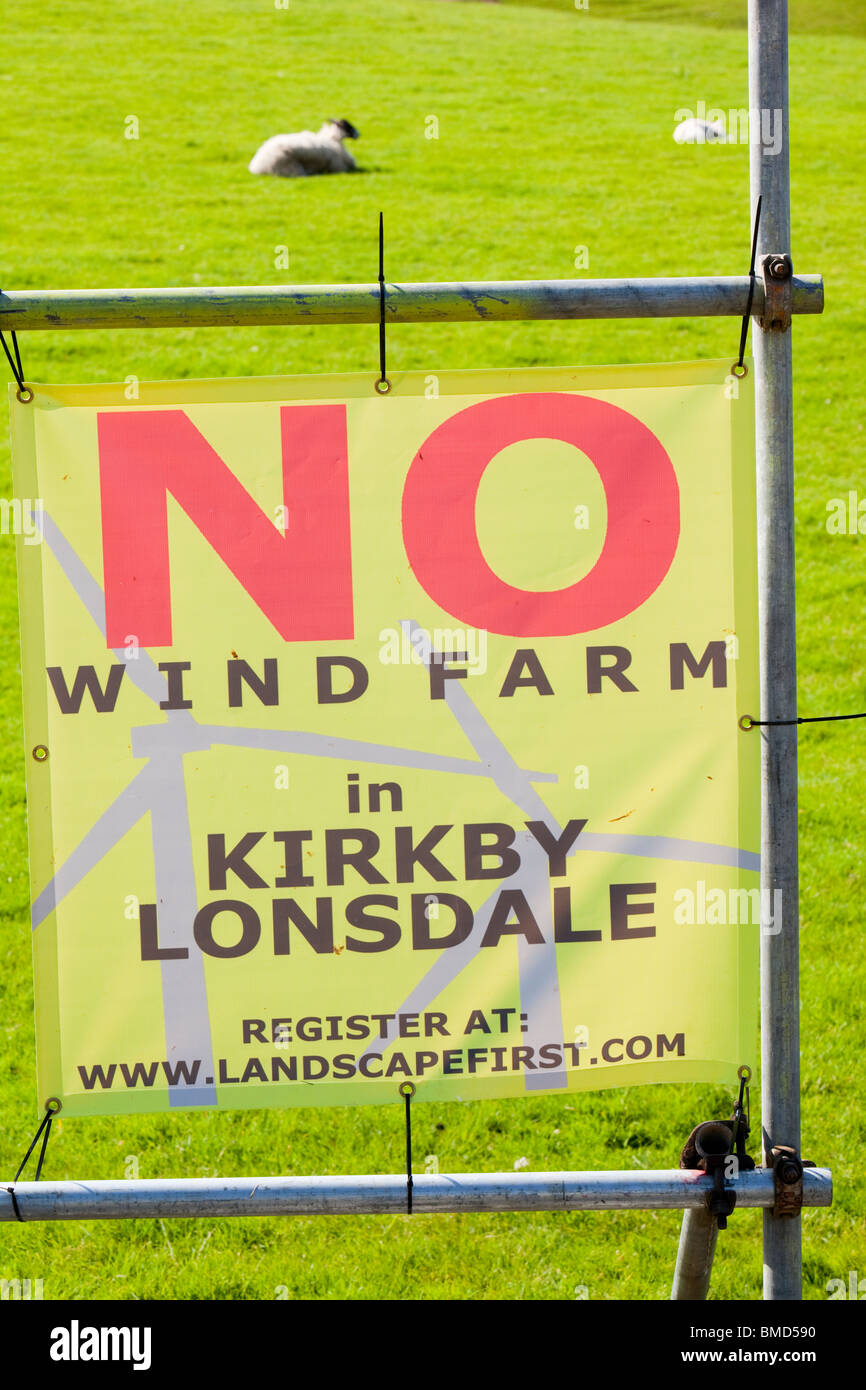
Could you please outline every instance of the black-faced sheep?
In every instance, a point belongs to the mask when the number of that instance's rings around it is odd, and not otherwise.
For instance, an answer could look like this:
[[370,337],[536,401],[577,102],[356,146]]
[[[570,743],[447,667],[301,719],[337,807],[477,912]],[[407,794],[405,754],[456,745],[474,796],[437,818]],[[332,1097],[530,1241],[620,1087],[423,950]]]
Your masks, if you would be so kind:
[[345,139],[359,139],[359,131],[346,119],[328,119],[316,133],[308,131],[276,135],[268,139],[258,150],[248,166],[251,173],[287,177],[294,177],[355,171],[357,166],[353,157],[344,147]]

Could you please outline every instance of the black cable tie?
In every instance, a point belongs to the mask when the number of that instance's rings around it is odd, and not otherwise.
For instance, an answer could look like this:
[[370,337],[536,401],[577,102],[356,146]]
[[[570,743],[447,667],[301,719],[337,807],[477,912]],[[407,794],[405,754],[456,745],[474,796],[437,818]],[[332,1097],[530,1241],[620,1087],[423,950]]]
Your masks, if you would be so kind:
[[378,273],[380,314],[379,327],[379,348],[380,376],[374,387],[381,394],[387,394],[391,389],[391,381],[387,378],[386,367],[386,349],[385,326],[386,296],[384,274],[384,244],[383,215],[380,210],[379,219],[379,268]]
[[53,1116],[49,1113],[48,1123],[45,1128],[42,1145],[37,1165],[34,1181],[39,1182],[44,1161],[51,1129],[51,1123]]
[[[53,1112],[46,1112],[28,1149],[20,1165],[13,1181],[17,1183],[42,1133],[44,1129],[50,1132],[50,1126],[53,1116]],[[38,1173],[44,1153],[45,1143],[40,1156],[39,1167],[37,1171],[37,1181],[38,1179]]]
[[406,1157],[407,1185],[407,1214],[412,1215],[413,1182],[412,1169],[411,1120],[411,1100],[415,1093],[415,1085],[411,1082],[402,1082],[398,1089],[405,1102]]
[[754,1168],[754,1162],[745,1150],[750,1130],[750,1104],[748,1083],[751,1078],[751,1069],[744,1065],[738,1069],[740,1087],[731,1122],[737,1161],[740,1169],[747,1171]]
[[13,329],[10,334],[14,356],[10,352],[5,336],[0,329],[0,340],[17,385],[19,400],[28,401],[33,400],[33,391],[26,385],[23,371],[23,367],[16,333]]
[[34,392],[25,384],[23,369],[20,351],[15,330],[11,330],[10,334],[14,355],[14,359],[8,348],[4,334],[0,329],[0,340],[17,384],[19,401],[32,401]]
[[755,288],[755,272],[756,254],[761,211],[762,195],[758,195],[753,230],[749,276],[750,280],[748,297],[746,310],[742,320],[738,360],[732,367],[733,375],[742,377],[747,374],[744,358]]
[[16,1219],[22,1223],[24,1219],[21,1214],[14,1188],[14,1184],[18,1182],[25,1167],[39,1140],[43,1135],[34,1181],[39,1182],[43,1166],[53,1118],[61,1109],[61,1103],[57,1098],[51,1097],[45,1102],[45,1113],[25,1155],[16,1173],[12,1186],[5,1188],[11,1197]]
[[11,1198],[14,1212],[17,1221],[23,1223],[24,1219],[21,1214],[14,1188],[13,1186],[5,1188]]
[[747,731],[753,727],[780,726],[792,726],[816,722],[834,722],[855,719],[866,718],[866,712],[829,716],[800,717],[795,719],[781,720],[758,720],[748,715],[741,716],[738,722],[741,729]]

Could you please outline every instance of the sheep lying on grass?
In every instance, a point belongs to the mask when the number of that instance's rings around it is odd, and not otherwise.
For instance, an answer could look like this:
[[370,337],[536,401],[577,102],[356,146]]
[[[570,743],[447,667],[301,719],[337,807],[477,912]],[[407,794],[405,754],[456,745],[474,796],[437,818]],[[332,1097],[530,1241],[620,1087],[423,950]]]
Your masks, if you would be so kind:
[[693,143],[728,142],[723,122],[711,123],[702,119],[692,117],[681,122],[673,132],[673,138],[678,143]]
[[347,138],[359,139],[359,132],[348,120],[328,119],[316,133],[308,131],[273,136],[260,147],[248,166],[251,173],[287,177],[297,177],[320,174],[356,171],[357,166],[353,157],[344,147],[343,143]]

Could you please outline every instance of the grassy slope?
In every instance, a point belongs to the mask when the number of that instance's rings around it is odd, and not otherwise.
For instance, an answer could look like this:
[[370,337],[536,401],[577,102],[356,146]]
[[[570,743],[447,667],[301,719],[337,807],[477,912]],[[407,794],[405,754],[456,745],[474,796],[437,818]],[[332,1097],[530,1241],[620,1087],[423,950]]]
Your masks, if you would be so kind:
[[[744,29],[747,24],[747,0],[497,0],[506,5],[528,5],[565,12],[580,11],[593,17],[646,22],[656,25],[661,23],[707,25],[715,29]],[[788,0],[789,25],[792,33],[845,34],[866,37],[866,12],[858,0]]]
[[[591,275],[735,272],[745,267],[748,240],[747,147],[677,147],[670,138],[678,106],[744,104],[746,50],[742,33],[598,21],[597,14],[409,0],[293,0],[288,12],[237,0],[203,0],[182,10],[165,0],[135,7],[51,0],[12,37],[3,163],[5,189],[4,285],[61,287],[352,281],[374,279],[376,212],[385,209],[390,279],[569,277],[576,244],[589,246]],[[679,1218],[661,1214],[595,1215],[141,1223],[4,1227],[0,1276],[44,1277],[46,1297],[272,1298],[281,1285],[294,1297],[567,1298],[582,1284],[592,1298],[666,1297]],[[863,707],[865,669],[859,630],[865,541],[826,535],[825,501],[859,485],[864,494],[861,372],[853,346],[865,314],[860,244],[864,213],[862,41],[820,36],[792,42],[794,260],[800,269],[825,273],[828,313],[797,325],[796,375],[801,706],[806,713]],[[821,1299],[826,1281],[863,1266],[860,1100],[864,1091],[861,934],[864,728],[852,723],[802,735],[804,1150],[837,1172],[835,1208],[805,1216],[807,1294]],[[400,1171],[402,1117],[394,1108],[69,1121],[52,1141],[47,1173],[56,1176],[123,1176],[127,1156],[137,1156],[141,1175]],[[730,1097],[704,1088],[640,1088],[580,1099],[424,1106],[416,1119],[416,1151],[436,1154],[442,1170],[505,1169],[526,1156],[532,1169],[671,1166],[693,1122],[730,1109]],[[375,368],[375,328],[24,335],[25,371],[33,379],[74,381]],[[34,1126],[33,1046],[14,564],[11,539],[0,538],[3,768],[0,803],[6,870],[0,874],[0,1072],[3,1076],[0,1169],[10,1176]],[[406,327],[389,335],[393,364],[408,368],[679,359],[735,353],[738,325],[714,322]],[[336,109],[361,127],[364,177],[295,183],[250,179],[245,162],[263,137]],[[760,1219],[737,1213],[720,1243],[714,1295],[752,1298],[760,1289]],[[274,270],[274,247],[290,246],[290,271]],[[142,138],[123,140],[124,117],[138,115]],[[440,140],[424,139],[425,116],[439,118]]]

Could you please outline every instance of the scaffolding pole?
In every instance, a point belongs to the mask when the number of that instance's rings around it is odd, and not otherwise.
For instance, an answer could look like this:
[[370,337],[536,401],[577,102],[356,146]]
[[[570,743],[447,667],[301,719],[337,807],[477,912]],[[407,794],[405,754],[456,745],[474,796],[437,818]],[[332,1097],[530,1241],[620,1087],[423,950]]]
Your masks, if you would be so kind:
[[[407,1178],[402,1175],[360,1175],[356,1176],[36,1182],[14,1184],[14,1202],[9,1187],[0,1188],[0,1221],[43,1221],[135,1218],[395,1214],[407,1211]],[[713,1180],[699,1170],[670,1170],[414,1175],[412,1197],[412,1213],[627,1210],[704,1210]],[[731,1185],[737,1196],[737,1208],[765,1208],[775,1200],[772,1172],[758,1170],[741,1173]],[[804,1204],[828,1207],[833,1199],[830,1170],[809,1168],[804,1177]]]
[[[762,889],[781,891],[781,932],[761,932],[761,1071],[764,1162],[770,1164],[774,1146],[800,1147],[798,802],[796,725],[762,728]],[[792,364],[791,330],[783,318],[756,326],[753,349],[755,367],[761,718],[768,721],[797,719],[796,677]],[[749,0],[749,104],[764,120],[782,123],[780,152],[772,155],[759,141],[751,144],[751,197],[753,212],[760,194],[762,203],[757,256],[790,257],[790,237],[787,0]],[[765,1300],[796,1300],[801,1298],[801,1222],[799,1214],[779,1215],[768,1209],[763,1218]]]
[[684,1213],[671,1294],[671,1301],[704,1301],[708,1294],[719,1227],[717,1218],[706,1205],[698,1209],[689,1209]]
[[[0,330],[8,331],[269,326],[378,323],[380,316],[379,285],[341,285],[6,291],[0,293]],[[438,322],[743,316],[748,308],[750,276],[588,280],[386,284],[385,310],[388,324]],[[797,275],[792,281],[793,313],[821,314],[825,293],[820,275]],[[753,312],[764,313],[764,287],[759,279],[754,286]]]

